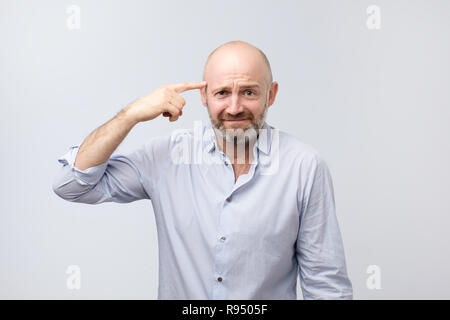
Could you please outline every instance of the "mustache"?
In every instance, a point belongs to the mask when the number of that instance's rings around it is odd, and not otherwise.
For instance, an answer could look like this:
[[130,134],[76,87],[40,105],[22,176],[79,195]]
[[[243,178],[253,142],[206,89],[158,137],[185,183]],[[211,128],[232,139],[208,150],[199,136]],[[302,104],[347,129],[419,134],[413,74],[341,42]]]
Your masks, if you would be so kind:
[[222,121],[237,120],[252,120],[254,119],[250,116],[241,117],[243,116],[239,117],[236,117],[232,118],[234,117],[228,118],[222,118]]

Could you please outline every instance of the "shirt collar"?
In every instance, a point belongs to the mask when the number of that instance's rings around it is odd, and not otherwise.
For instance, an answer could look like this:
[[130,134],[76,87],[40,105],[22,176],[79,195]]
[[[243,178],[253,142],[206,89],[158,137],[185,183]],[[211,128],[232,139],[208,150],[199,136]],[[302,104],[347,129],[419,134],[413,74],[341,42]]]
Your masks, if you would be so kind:
[[[265,121],[261,131],[260,131],[257,142],[255,143],[258,150],[262,152],[267,155],[269,154],[272,142],[273,127]],[[204,127],[204,131],[203,146],[205,151],[209,153],[213,151],[214,149],[218,149],[217,142],[217,138],[216,138],[212,124],[209,121]]]

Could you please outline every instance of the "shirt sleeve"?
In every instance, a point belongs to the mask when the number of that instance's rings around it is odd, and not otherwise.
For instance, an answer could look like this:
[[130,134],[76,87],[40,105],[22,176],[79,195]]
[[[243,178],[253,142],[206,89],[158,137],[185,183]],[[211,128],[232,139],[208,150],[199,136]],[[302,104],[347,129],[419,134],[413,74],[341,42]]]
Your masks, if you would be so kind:
[[299,267],[301,289],[305,300],[332,299],[353,299],[353,291],[351,282],[347,274],[344,249],[335,209],[335,203],[332,179],[328,167],[322,158],[316,154],[308,166],[308,172],[302,173],[304,181],[302,191],[299,197],[300,219],[299,231],[296,246],[296,255]]
[[53,181],[53,190],[59,197],[72,202],[77,202],[89,204],[97,204],[105,202],[110,202],[127,203],[143,199],[151,199],[152,190],[153,186],[152,181],[157,178],[159,173],[158,167],[163,160],[163,156],[165,149],[161,143],[161,139],[154,138],[133,152],[126,155],[118,154],[114,154],[104,163],[82,170],[73,166],[79,149],[78,145],[71,147],[65,154],[57,159],[62,165]]

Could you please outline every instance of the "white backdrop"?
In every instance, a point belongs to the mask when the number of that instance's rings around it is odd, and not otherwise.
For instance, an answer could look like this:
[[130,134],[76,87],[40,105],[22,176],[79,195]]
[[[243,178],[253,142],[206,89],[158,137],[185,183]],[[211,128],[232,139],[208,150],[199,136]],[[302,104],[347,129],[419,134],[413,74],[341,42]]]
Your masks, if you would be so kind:
[[[333,177],[337,212],[343,238],[349,276],[353,283],[355,299],[450,299],[450,233],[450,143],[450,1],[243,1],[239,0],[143,1],[46,1],[0,0],[0,102],[1,108],[0,299],[51,298],[65,299],[94,298],[155,299],[157,295],[158,256],[156,230],[151,201],[142,201],[126,204],[106,203],[92,206],[67,202],[57,197],[51,189],[53,178],[61,166],[56,159],[74,145],[79,145],[90,132],[111,118],[128,103],[164,84],[200,80],[206,56],[220,44],[232,40],[247,41],[262,49],[270,60],[275,80],[279,82],[279,94],[267,117],[268,123],[295,136],[319,150],[328,164]],[[116,152],[132,151],[152,136],[170,134],[175,128],[190,128],[196,120],[209,121],[197,91],[182,94],[187,101],[182,117],[174,124],[162,117],[135,127]],[[68,289],[66,268],[72,265],[80,266],[81,289]]]

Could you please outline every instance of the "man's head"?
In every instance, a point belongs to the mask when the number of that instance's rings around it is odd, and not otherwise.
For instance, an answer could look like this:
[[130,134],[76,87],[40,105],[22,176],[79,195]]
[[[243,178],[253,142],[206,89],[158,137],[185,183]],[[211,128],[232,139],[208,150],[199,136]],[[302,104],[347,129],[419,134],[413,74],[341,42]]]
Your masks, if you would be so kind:
[[236,136],[238,143],[245,142],[245,131],[251,129],[257,132],[262,128],[268,107],[274,103],[278,88],[278,82],[273,82],[270,64],[264,53],[259,49],[248,43],[241,41],[231,41],[218,47],[209,55],[204,67],[203,80],[207,82],[207,86],[200,92],[203,105],[207,107],[211,122],[217,133],[229,142],[233,142]]

